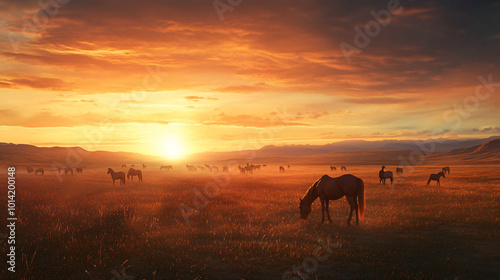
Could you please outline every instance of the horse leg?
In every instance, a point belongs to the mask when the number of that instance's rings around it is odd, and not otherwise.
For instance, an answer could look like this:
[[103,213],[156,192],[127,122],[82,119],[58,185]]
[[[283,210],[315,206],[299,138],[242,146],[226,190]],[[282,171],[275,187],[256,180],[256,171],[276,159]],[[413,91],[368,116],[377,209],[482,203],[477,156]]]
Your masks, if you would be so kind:
[[324,223],[325,215],[324,216],[325,208],[325,199],[322,197],[320,197],[321,204],[322,210],[322,223]]
[[329,221],[329,222],[333,222],[330,216],[329,211],[329,200],[326,200],[326,209],[327,217]]
[[358,227],[359,223],[358,208],[358,206],[357,197],[355,196],[353,200],[353,201],[355,205],[356,220],[356,224]]
[[437,185],[440,186],[440,181],[438,177],[437,181]]
[[352,219],[352,215],[355,208],[354,205],[354,198],[352,197],[347,197],[348,202],[350,206],[350,213],[348,218],[347,221],[348,226],[350,226],[350,223]]

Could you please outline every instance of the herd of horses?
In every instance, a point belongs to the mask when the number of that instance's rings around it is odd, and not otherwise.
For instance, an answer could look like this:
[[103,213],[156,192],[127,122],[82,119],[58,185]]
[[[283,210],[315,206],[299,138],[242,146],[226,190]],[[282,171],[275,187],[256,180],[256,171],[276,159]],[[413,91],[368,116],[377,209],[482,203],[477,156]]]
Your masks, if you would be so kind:
[[[431,181],[437,181],[437,185],[440,186],[440,177],[446,178],[445,177],[445,175],[446,171],[449,175],[450,171],[450,167],[443,167],[441,171],[435,174],[430,174],[429,178],[427,182],[427,185],[429,185]],[[386,166],[382,166],[381,170],[379,171],[379,175],[380,183],[385,185],[385,181],[386,179],[390,179],[392,186],[393,180],[393,173],[390,171],[385,171]],[[396,170],[396,174],[401,175],[403,174],[403,168],[397,166]]]
[[[44,175],[45,171],[44,168],[39,168],[35,169],[31,167],[28,166],[27,169],[28,174],[33,173],[35,174],[33,175]],[[57,167],[57,170],[60,175],[62,170],[65,173],[63,174],[68,175],[69,172],[72,176],[74,174],[73,169],[70,167],[60,168],[62,167]],[[83,168],[79,167],[75,169],[76,171],[76,173],[78,173],[82,174],[83,172]]]
[[[334,166],[330,166],[330,170],[332,171],[336,171],[338,169]],[[340,169],[342,171],[347,171],[347,168],[345,166],[341,166]]]
[[[311,204],[319,197],[321,202],[322,220],[321,222],[324,223],[326,211],[328,220],[332,222],[329,212],[329,200],[337,200],[345,196],[350,206],[350,212],[347,221],[348,226],[350,226],[354,210],[356,217],[356,225],[359,225],[359,217],[363,218],[365,207],[364,184],[362,179],[350,174],[346,174],[335,178],[325,175],[313,183],[313,185],[307,190],[305,195],[300,199],[299,206],[300,214],[303,219],[307,219],[311,211]],[[440,186],[440,177],[445,178],[445,173],[450,173],[450,167],[446,166],[436,174],[431,174],[427,182],[427,186],[433,180],[437,181],[437,185]],[[385,179],[390,179],[392,185],[393,179],[393,172],[384,170],[387,168],[383,165],[379,173],[380,184],[385,184]],[[396,174],[403,174],[403,167],[396,167]]]
[[[364,183],[362,179],[350,174],[344,174],[344,175],[334,178],[324,174],[320,179],[316,180],[306,193],[300,200],[299,204],[300,216],[306,220],[311,211],[311,204],[318,198],[321,200],[322,224],[325,220],[325,211],[327,220],[332,221],[329,212],[329,200],[337,200],[345,196],[350,207],[350,212],[347,221],[349,227],[351,224],[353,213],[356,215],[356,225],[359,225],[359,220],[363,218],[365,206]],[[116,179],[119,181],[120,186],[125,185],[127,179],[132,181],[136,175],[140,183],[143,180],[142,171],[134,169],[132,164],[126,175],[123,171],[115,172],[112,168],[108,168],[107,174],[110,174],[114,187]],[[427,185],[432,181],[436,181],[439,187],[441,177],[445,178],[445,173],[450,174],[450,167],[442,167],[441,171],[435,174],[430,174]],[[390,179],[392,185],[394,177],[392,171],[386,171],[386,167],[382,166],[379,172],[379,183],[385,185],[386,179]],[[240,173],[245,174],[252,174],[255,170],[259,170],[267,164],[257,165],[247,163],[247,166],[238,166]],[[213,172],[219,172],[219,167],[206,164],[203,166],[185,165],[189,171],[207,170]],[[44,168],[33,169],[32,167],[27,167],[27,172],[37,175],[44,175]],[[58,172],[73,175],[73,169],[69,167],[62,168],[58,167]],[[159,169],[168,171],[174,168],[170,165],[161,165]],[[404,171],[402,167],[396,167],[396,174],[402,175]],[[222,166],[222,172],[229,172],[228,166]],[[285,166],[279,166],[280,174],[285,172]],[[77,173],[83,173],[83,169],[80,167],[75,169]],[[340,166],[340,170],[345,171],[348,169],[344,166]],[[335,166],[330,166],[331,171],[337,170]],[[147,168],[143,163],[142,167]],[[127,165],[122,165],[123,169]],[[290,164],[286,167],[290,168]]]
[[[221,170],[223,171],[221,172],[229,172],[228,166],[222,166],[222,167],[220,170],[218,166],[211,166],[207,164],[204,165],[197,165],[199,166],[191,165],[186,165],[187,170],[192,172],[201,171],[218,172]],[[171,165],[170,167],[169,165],[170,169],[172,169]],[[159,169],[162,169],[163,165],[162,167]]]

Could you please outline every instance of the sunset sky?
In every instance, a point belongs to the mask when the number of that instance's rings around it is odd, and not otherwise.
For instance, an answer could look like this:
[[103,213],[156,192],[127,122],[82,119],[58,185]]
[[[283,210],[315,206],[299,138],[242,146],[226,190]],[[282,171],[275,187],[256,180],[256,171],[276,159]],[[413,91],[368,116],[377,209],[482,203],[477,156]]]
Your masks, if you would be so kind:
[[[72,0],[48,1],[49,8],[39,5],[47,1],[26,0],[10,1],[0,0],[0,142],[24,143],[42,146],[80,146],[92,150],[131,151],[149,154],[164,154],[174,157],[187,153],[260,148],[265,145],[306,144],[322,144],[351,139],[424,139],[437,136],[452,138],[483,138],[500,134],[500,25],[500,1],[401,1],[389,19],[385,18],[376,23],[374,16],[396,1],[349,1],[299,0],[277,1],[246,0],[194,1],[149,0],[145,1]],[[370,42],[365,46],[355,45],[360,31]],[[347,59],[341,47],[343,42],[353,47]],[[482,87],[478,76],[497,84]],[[366,35],[366,24],[371,28],[372,38]]]

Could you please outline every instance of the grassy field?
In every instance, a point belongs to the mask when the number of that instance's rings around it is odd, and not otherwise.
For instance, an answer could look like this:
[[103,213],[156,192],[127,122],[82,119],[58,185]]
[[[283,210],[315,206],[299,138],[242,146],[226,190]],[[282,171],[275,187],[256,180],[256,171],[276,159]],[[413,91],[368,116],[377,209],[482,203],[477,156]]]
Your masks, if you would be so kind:
[[[64,176],[61,183],[53,173],[35,177],[26,173],[25,168],[18,170],[16,176],[18,217],[16,274],[6,271],[7,239],[2,239],[0,249],[3,262],[0,272],[0,279],[224,279],[281,279],[286,271],[305,264],[311,275],[301,274],[304,279],[500,279],[500,166],[451,166],[451,174],[440,181],[442,186],[425,185],[429,173],[435,173],[440,168],[429,166],[416,167],[412,175],[398,179],[394,186],[378,184],[378,166],[348,166],[348,172],[365,180],[366,218],[357,226],[347,227],[348,204],[345,198],[330,204],[333,223],[321,224],[320,200],[314,202],[312,212],[307,221],[299,218],[298,202],[312,183],[322,175],[339,176],[341,171],[332,172],[326,167],[292,167],[280,175],[276,166],[269,166],[251,175],[241,175],[236,172],[215,177],[206,172],[188,173],[185,167],[174,166],[174,171],[166,172],[151,168],[145,168],[143,183],[127,181],[126,186],[113,186],[105,168],[84,169],[84,175]],[[182,204],[195,208],[196,203],[201,209],[186,222],[178,206]],[[316,250],[319,245],[318,238],[338,245],[329,253],[324,249]],[[211,192],[206,200],[195,199],[196,193],[203,192],[208,183]],[[316,263],[311,262],[315,252],[328,257]],[[213,187],[221,178],[225,184],[215,194]],[[1,205],[6,205],[7,190],[2,188]],[[1,210],[0,219],[6,222],[6,211]],[[6,182],[7,172],[5,168],[0,180]],[[394,172],[396,167],[387,167]]]

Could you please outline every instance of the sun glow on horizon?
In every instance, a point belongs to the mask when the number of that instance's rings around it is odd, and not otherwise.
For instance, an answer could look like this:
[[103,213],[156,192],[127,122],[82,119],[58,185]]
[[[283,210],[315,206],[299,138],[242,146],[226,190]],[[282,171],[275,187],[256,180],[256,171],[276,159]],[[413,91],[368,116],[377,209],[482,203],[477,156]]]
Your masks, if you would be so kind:
[[185,156],[185,146],[182,139],[180,137],[173,135],[169,135],[164,137],[159,141],[160,149],[163,153],[164,156],[172,160],[179,159]]

